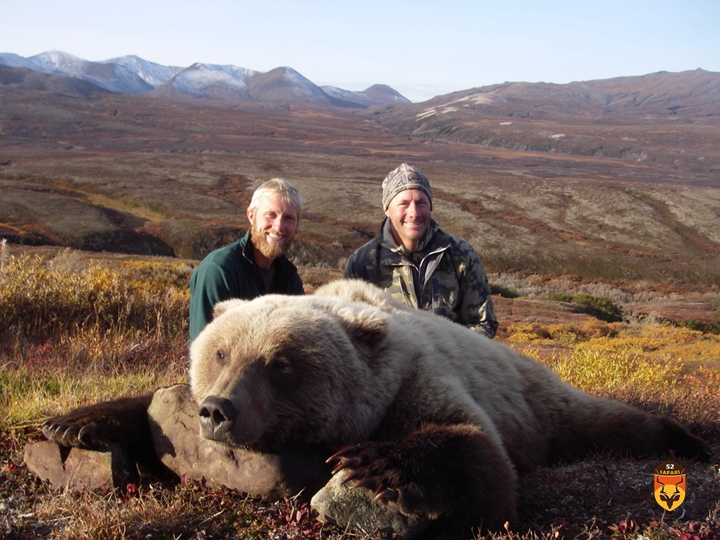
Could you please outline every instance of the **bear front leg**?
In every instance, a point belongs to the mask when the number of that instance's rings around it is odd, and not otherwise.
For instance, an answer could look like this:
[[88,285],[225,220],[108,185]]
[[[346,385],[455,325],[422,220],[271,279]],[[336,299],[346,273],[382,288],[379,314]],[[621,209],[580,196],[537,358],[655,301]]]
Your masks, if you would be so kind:
[[124,449],[141,469],[153,473],[161,472],[163,468],[155,454],[147,411],[154,394],[141,395],[143,396],[130,397],[99,403],[75,409],[66,414],[50,418],[42,424],[41,429],[47,439],[64,447],[73,447],[90,450],[106,451],[113,445],[117,445]]
[[474,525],[493,530],[501,529],[506,521],[513,522],[516,517],[516,473],[505,453],[491,438],[474,426],[468,425],[438,426],[430,425],[408,434],[400,439],[382,442],[368,442],[346,447],[327,460],[335,464],[334,473],[344,470],[350,471],[344,481],[373,493],[378,504],[395,506],[402,514],[433,519],[450,518],[455,527],[469,528]]

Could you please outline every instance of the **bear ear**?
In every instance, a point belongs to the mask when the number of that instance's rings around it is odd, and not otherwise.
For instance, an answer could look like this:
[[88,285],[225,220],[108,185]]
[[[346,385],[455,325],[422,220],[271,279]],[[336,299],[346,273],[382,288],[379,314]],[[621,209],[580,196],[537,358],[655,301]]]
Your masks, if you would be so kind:
[[224,313],[231,310],[236,308],[248,302],[247,300],[239,299],[230,299],[218,303],[214,305],[213,312],[213,319],[217,318]]
[[353,343],[363,355],[371,358],[375,356],[387,337],[388,315],[375,308],[368,308],[357,311],[349,309],[342,310],[341,315],[346,332]]

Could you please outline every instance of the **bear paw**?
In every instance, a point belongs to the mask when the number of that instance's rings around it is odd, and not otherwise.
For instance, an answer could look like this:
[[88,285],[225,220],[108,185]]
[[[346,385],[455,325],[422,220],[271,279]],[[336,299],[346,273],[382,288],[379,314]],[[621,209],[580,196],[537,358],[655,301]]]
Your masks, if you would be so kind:
[[434,520],[445,512],[436,506],[416,474],[405,465],[406,461],[402,457],[403,453],[395,442],[380,443],[368,442],[344,448],[329,458],[327,462],[334,465],[333,474],[344,470],[349,472],[343,480],[344,484],[351,483],[352,487],[364,489],[373,494],[376,502],[384,506],[395,506],[400,513],[409,516],[426,517]]
[[107,445],[102,442],[97,440],[98,430],[97,424],[93,423],[86,423],[81,420],[60,416],[48,420],[42,424],[41,429],[46,438],[51,441],[62,446],[69,447],[74,447],[91,450],[101,450],[105,449]]
[[[47,419],[41,426],[41,430],[47,439],[62,446],[105,451],[111,444],[118,444],[122,446],[145,445],[145,441],[150,441],[150,432],[147,414],[147,410],[152,400],[152,394],[141,396],[122,398],[113,401],[103,402],[75,409],[66,414]],[[140,438],[143,443],[137,443]]]

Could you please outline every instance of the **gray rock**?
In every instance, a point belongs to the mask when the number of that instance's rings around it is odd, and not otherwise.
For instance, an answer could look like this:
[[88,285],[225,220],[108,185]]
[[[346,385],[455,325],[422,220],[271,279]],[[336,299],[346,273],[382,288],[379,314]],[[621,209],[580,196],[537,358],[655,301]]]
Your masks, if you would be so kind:
[[330,478],[329,468],[324,461],[330,453],[320,448],[293,448],[273,454],[263,454],[238,448],[231,448],[203,438],[200,434],[197,407],[188,385],[177,385],[156,391],[148,412],[155,449],[159,459],[178,476],[196,480],[202,480],[211,485],[223,485],[268,500],[274,500],[295,495],[304,490],[309,494],[314,493]]
[[421,533],[430,524],[431,520],[403,515],[389,506],[385,507],[375,502],[369,493],[361,489],[349,487],[341,482],[346,475],[342,472],[337,474],[311,498],[311,507],[319,513],[318,519],[322,522],[334,524],[341,528],[355,527],[366,533],[378,531],[395,534],[397,538],[411,538]]
[[129,483],[137,483],[139,479],[137,468],[120,447],[113,446],[106,453],[75,448],[63,448],[49,440],[27,444],[24,450],[24,460],[29,469],[43,480],[48,481],[54,489],[90,490],[99,489],[110,490],[117,487],[123,487]]

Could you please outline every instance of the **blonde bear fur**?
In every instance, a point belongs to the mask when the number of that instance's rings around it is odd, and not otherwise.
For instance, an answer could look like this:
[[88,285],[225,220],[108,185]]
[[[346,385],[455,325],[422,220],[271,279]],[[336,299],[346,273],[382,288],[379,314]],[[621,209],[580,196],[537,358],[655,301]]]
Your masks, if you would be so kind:
[[495,529],[516,518],[515,497],[517,475],[543,464],[579,458],[588,452],[607,450],[636,454],[662,454],[672,450],[680,456],[707,458],[707,446],[672,419],[652,415],[617,401],[596,398],[564,384],[551,370],[499,343],[438,316],[406,308],[365,282],[341,280],[320,288],[315,295],[301,297],[270,295],[250,301],[233,300],[217,305],[216,316],[191,346],[191,386],[200,408],[201,432],[207,438],[260,451],[291,445],[326,444],[338,471],[347,470],[349,483],[374,494],[378,502],[406,515],[430,518],[443,530],[468,530],[472,525]]

